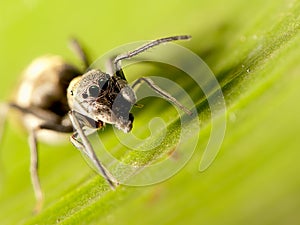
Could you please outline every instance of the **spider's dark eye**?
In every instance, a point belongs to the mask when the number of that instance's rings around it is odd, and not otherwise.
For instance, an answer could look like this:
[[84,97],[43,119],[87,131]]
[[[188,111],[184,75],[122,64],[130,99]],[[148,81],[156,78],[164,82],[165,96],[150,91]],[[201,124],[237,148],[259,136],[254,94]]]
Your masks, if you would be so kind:
[[108,85],[108,81],[101,81],[103,82],[99,81],[99,86],[101,87],[101,91],[105,91],[107,89]]
[[92,97],[98,97],[99,95],[100,90],[98,86],[94,85],[90,87],[89,86],[88,93],[89,91],[89,96]]
[[106,90],[108,86],[109,78],[110,78],[108,74],[105,78],[103,78],[99,79],[98,83],[100,88],[101,88],[101,92],[102,91]]
[[82,96],[85,100],[88,96],[88,94],[84,93],[83,92]]

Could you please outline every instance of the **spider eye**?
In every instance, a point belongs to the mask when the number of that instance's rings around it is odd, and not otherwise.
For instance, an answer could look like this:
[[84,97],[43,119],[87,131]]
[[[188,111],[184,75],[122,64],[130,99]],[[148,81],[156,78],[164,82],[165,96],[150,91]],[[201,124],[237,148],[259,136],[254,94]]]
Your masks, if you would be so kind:
[[88,94],[84,93],[83,92],[82,96],[85,100],[88,96]]
[[108,74],[106,77],[105,75],[105,77],[98,80],[99,87],[101,88],[101,91],[103,91],[107,89],[109,80],[110,78]]
[[90,87],[89,86],[88,93],[89,91],[89,96],[92,97],[98,97],[99,95],[100,90],[98,86],[94,85]]

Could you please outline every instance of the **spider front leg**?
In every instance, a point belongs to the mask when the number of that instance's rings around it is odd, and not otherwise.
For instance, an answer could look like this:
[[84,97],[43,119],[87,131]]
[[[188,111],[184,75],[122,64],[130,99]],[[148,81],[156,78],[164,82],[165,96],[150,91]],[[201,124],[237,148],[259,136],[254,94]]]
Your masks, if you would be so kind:
[[[74,110],[69,111],[69,116],[75,130],[74,134],[70,137],[70,139],[74,146],[84,153],[91,161],[97,170],[100,174],[100,175],[104,177],[112,189],[116,189],[114,188],[119,184],[117,181],[110,173],[102,164],[99,160],[86,135],[85,135],[77,117],[78,112],[77,114]],[[79,137],[81,140],[80,142],[78,139]]]
[[180,40],[188,40],[192,37],[188,35],[180,35],[178,36],[173,36],[162,38],[152,41],[133,50],[126,53],[121,54],[114,58],[113,63],[113,65],[116,76],[122,79],[126,80],[123,72],[121,66],[121,61],[125,59],[129,59],[156,46],[160,45],[164,43]]
[[[133,50],[123,54],[121,54],[114,58],[114,59],[111,63],[115,72],[116,73],[114,73],[116,77],[122,80],[126,80],[124,73],[121,66],[121,61],[125,59],[129,59],[135,56],[152,48],[161,44],[178,40],[187,40],[191,38],[191,36],[187,35],[181,35],[179,36],[174,36],[158,39],[141,46]],[[133,89],[141,83],[144,82],[152,89],[157,93],[167,100],[171,102],[177,106],[182,110],[189,115],[192,115],[192,112],[184,106],[172,96],[168,93],[155,84],[150,78],[146,78],[142,77],[143,78],[139,78],[132,86],[132,90]]]
[[150,78],[142,77],[137,80],[136,80],[132,86],[132,89],[138,88],[138,85],[142,83],[143,82],[145,83],[152,89],[157,93],[167,100],[171,102],[177,106],[183,111],[189,115],[192,115],[192,112],[183,105],[167,92],[162,89],[153,82]]

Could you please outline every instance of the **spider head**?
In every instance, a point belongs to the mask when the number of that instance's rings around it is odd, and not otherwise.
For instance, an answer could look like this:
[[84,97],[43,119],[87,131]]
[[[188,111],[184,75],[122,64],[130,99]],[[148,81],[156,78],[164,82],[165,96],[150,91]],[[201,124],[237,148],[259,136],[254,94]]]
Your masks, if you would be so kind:
[[76,111],[85,116],[97,122],[101,121],[105,123],[113,124],[117,128],[127,133],[132,129],[133,116],[130,112],[132,105],[136,103],[136,97],[134,92],[131,87],[129,87],[126,81],[109,75],[98,70],[93,69],[81,76],[74,78],[70,83],[68,90],[68,103],[71,109]]

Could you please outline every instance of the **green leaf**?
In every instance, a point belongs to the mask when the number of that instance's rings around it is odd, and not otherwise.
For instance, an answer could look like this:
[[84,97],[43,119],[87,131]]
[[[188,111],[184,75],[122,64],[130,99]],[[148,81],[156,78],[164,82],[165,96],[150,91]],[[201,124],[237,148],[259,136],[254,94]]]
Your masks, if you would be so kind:
[[[211,224],[299,224],[300,156],[299,148],[300,114],[299,100],[300,70],[299,60],[300,40],[300,2],[295,0],[259,1],[246,2],[234,0],[226,1],[207,1],[189,0],[184,2],[167,0],[146,2],[139,1],[97,2],[46,1],[0,2],[0,8],[6,11],[0,15],[0,66],[2,70],[1,97],[4,101],[11,93],[20,73],[33,58],[48,53],[59,54],[79,64],[65,46],[68,38],[73,35],[79,38],[91,52],[91,58],[95,58],[118,45],[139,40],[150,39],[177,34],[192,34],[193,40],[179,43],[199,55],[210,67],[221,85],[227,106],[227,130],[221,149],[212,165],[205,171],[199,173],[199,163],[210,137],[211,127],[210,109],[199,87],[190,79],[181,78],[179,72],[170,67],[145,63],[133,69],[126,69],[126,75],[131,82],[135,77],[155,75],[159,71],[165,71],[167,78],[171,78],[187,90],[196,104],[201,128],[200,133],[192,134],[191,138],[199,137],[197,148],[192,158],[183,169],[166,181],[154,185],[138,187],[121,186],[112,192],[105,181],[88,167],[78,152],[69,144],[52,146],[40,143],[40,177],[46,200],[44,209],[37,216],[31,213],[35,203],[29,175],[29,152],[25,135],[14,122],[15,114],[10,115],[11,120],[1,145],[0,170],[0,224]],[[176,111],[164,101],[150,98],[142,101],[144,108],[134,109],[135,121],[133,133],[142,139],[151,135],[147,125],[150,119],[158,115],[167,121],[167,135],[161,145],[150,152],[127,152],[125,147],[118,142],[111,127],[99,132],[102,141],[115,157],[127,163],[138,163],[143,165],[170,152],[174,147],[181,129]],[[159,136],[159,132],[143,144],[151,146]],[[125,173],[118,166],[114,171],[120,174]]]

